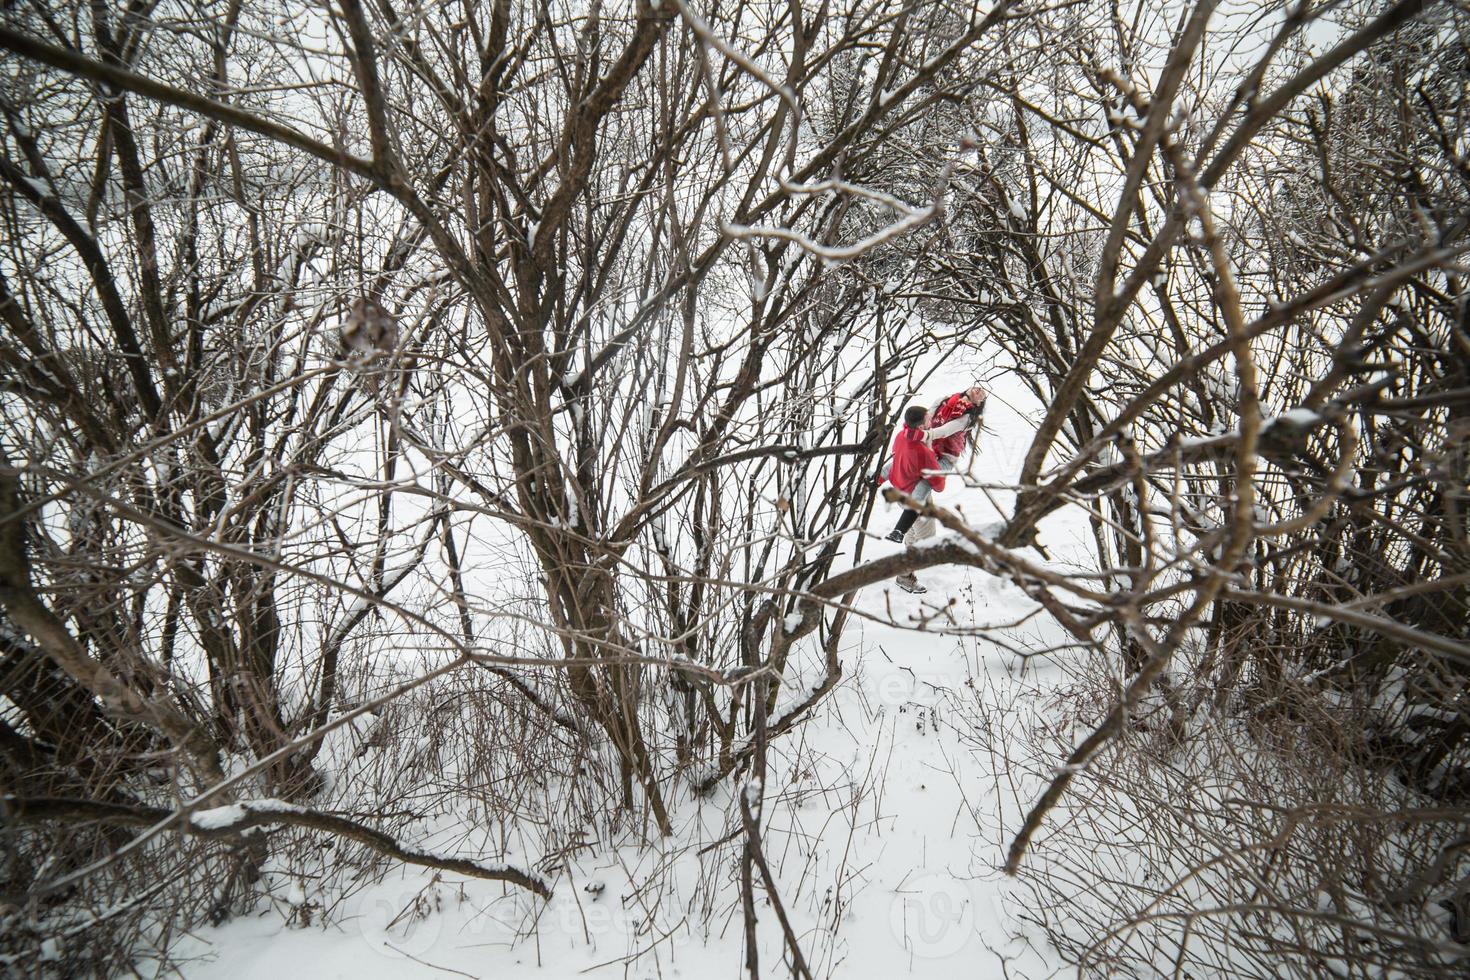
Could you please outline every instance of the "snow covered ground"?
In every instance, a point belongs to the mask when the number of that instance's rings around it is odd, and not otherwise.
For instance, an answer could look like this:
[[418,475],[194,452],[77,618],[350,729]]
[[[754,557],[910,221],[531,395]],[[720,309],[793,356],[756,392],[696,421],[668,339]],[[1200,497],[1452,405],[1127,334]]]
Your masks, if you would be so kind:
[[[930,593],[912,597],[889,585],[867,590],[857,601],[865,617],[848,628],[842,685],[806,724],[773,745],[763,822],[767,856],[815,977],[1047,977],[1059,966],[1055,950],[1013,913],[1024,898],[999,871],[1006,843],[1039,785],[994,753],[1008,731],[1024,734],[1038,719],[1045,690],[1062,676],[1045,656],[1022,662],[1011,650],[1037,650],[1062,639],[1017,588],[971,569],[943,568],[920,574]],[[583,848],[557,876],[550,902],[498,884],[398,866],[345,898],[313,896],[305,883],[275,882],[272,903],[257,914],[193,935],[176,951],[189,978],[528,976],[743,977],[743,931],[732,829],[739,826],[731,785],[706,799],[687,796],[676,803],[674,838],[653,847]],[[1013,480],[1030,435],[1029,398],[1018,384],[1000,381],[987,414],[988,431],[972,475],[981,482]],[[976,527],[996,520],[1013,496],[952,482],[938,502],[961,509]],[[763,903],[759,908],[761,975],[788,976],[777,918]],[[1058,563],[1082,554],[1084,528],[1061,517],[1043,528],[1043,540]],[[474,828],[448,823],[424,845],[475,857]],[[879,540],[899,513],[880,504],[873,518],[865,559],[888,554],[897,546]],[[287,928],[285,917],[314,901],[329,906],[328,914]],[[915,401],[966,385],[968,378],[950,376],[931,385]],[[999,644],[962,632],[976,625],[998,625]],[[901,624],[927,617],[930,633],[900,628]]]

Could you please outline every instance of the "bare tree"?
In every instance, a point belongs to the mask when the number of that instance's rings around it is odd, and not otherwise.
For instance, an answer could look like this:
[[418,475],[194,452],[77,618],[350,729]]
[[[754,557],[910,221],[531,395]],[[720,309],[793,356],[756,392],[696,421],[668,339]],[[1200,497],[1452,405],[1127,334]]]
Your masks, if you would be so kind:
[[[752,938],[757,880],[782,908],[763,853],[758,810],[768,748],[835,689],[854,594],[897,573],[950,562],[1018,583],[1115,677],[1118,691],[1019,827],[1007,864],[1013,872],[1072,782],[1159,697],[1181,733],[1204,711],[1241,718],[1345,691],[1367,698],[1410,669],[1413,708],[1354,758],[1387,761],[1416,791],[1462,800],[1465,744],[1465,377],[1463,75],[1463,11],[1453,4],[1280,4],[1258,19],[1223,19],[1210,1],[1172,12],[1152,4],[708,5],[641,0],[625,11],[569,5],[356,3],[288,13],[239,0],[207,18],[167,5],[29,7],[6,13],[3,293],[6,382],[0,573],[5,794],[17,856],[6,890],[43,902],[105,874],[124,893],[170,829],[241,842],[206,851],[233,869],[237,890],[207,902],[220,915],[244,900],[267,845],[243,831],[264,824],[345,837],[385,856],[497,878],[545,895],[551,886],[535,869],[422,852],[398,836],[385,804],[402,779],[429,778],[427,762],[390,774],[368,822],[332,817],[333,734],[374,716],[381,749],[406,702],[472,719],[507,756],[464,763],[530,779],[550,772],[640,834],[671,834],[679,798],[743,775],[741,878]],[[944,508],[927,508],[953,535],[939,544],[862,563],[873,475],[905,392],[935,357],[996,344],[1046,405],[999,533],[983,535]],[[1090,515],[1098,567],[1084,576],[1050,568],[1037,533],[1046,516],[1073,506]],[[68,868],[33,866],[58,837],[82,842]],[[510,797],[486,800],[506,834],[521,833]],[[1340,29],[1320,54],[1305,39],[1331,14]],[[1426,846],[1450,846],[1451,825],[1430,821]],[[783,936],[796,973],[807,967],[783,913]],[[503,719],[537,736],[516,750]]]

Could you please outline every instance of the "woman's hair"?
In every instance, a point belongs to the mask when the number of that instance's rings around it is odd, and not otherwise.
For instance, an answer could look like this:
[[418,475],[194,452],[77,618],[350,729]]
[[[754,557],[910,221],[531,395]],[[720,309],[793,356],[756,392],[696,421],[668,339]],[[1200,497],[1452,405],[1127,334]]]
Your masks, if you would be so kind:
[[923,424],[928,414],[928,410],[924,406],[915,405],[907,408],[904,413],[903,418],[905,424],[910,427],[917,428]]

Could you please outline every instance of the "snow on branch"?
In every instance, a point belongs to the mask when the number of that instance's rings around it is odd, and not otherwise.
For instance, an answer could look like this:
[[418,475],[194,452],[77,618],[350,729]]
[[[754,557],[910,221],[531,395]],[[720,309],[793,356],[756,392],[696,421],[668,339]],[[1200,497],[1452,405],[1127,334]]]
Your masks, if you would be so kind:
[[849,261],[886,242],[900,237],[930,222],[943,214],[943,195],[956,166],[956,161],[950,161],[942,171],[934,189],[932,202],[928,207],[919,208],[886,193],[833,179],[810,184],[804,184],[782,181],[781,186],[787,193],[805,195],[831,192],[849,194],[879,203],[898,212],[901,216],[898,220],[848,246],[823,245],[792,229],[774,226],[750,226],[729,222],[722,222],[722,232],[734,238],[775,238],[793,242],[805,251],[825,260],[836,262]]
[[679,13],[694,32],[703,42],[737,65],[787,102],[793,112],[792,123],[794,133],[800,117],[800,104],[790,87],[780,82],[732,44],[721,38],[712,27],[682,0],[675,0]]
[[551,895],[551,885],[540,875],[503,863],[487,863],[410,847],[385,833],[348,818],[311,809],[276,799],[245,800],[204,810],[180,813],[163,808],[57,797],[22,798],[8,795],[0,798],[0,810],[8,820],[28,822],[96,822],[148,826],[179,816],[171,828],[206,838],[235,837],[255,829],[276,826],[305,827],[353,840],[380,854],[406,863],[463,874],[468,877],[505,881],[527,889],[546,899]]
[[843,262],[856,258],[875,247],[887,241],[898,237],[927,223],[938,213],[938,203],[933,206],[910,214],[867,237],[847,246],[826,246],[816,242],[804,235],[790,229],[772,226],[749,226],[728,222],[722,224],[722,230],[732,238],[776,238],[792,242],[805,251],[825,260]]

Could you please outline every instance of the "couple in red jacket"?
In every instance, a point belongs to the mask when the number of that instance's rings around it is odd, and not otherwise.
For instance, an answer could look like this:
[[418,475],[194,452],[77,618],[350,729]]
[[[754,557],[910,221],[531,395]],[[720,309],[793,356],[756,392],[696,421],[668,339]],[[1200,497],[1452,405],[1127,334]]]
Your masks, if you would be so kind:
[[[978,429],[987,394],[979,385],[941,400],[931,409],[913,405],[904,411],[904,424],[894,441],[892,462],[885,475],[886,481],[921,504],[945,487],[945,474],[956,472],[958,459],[973,431]],[[917,511],[906,508],[887,539],[897,543],[914,544],[931,536],[935,530],[935,518],[925,517],[921,522]],[[927,591],[911,572],[895,578],[896,584],[905,591],[920,593]]]

